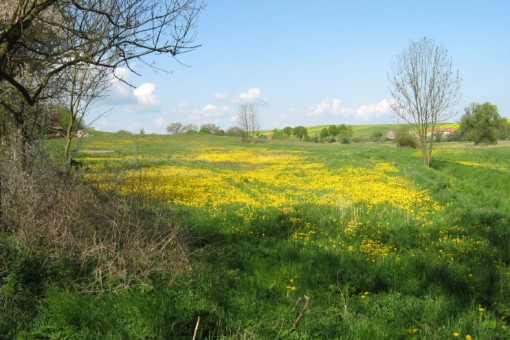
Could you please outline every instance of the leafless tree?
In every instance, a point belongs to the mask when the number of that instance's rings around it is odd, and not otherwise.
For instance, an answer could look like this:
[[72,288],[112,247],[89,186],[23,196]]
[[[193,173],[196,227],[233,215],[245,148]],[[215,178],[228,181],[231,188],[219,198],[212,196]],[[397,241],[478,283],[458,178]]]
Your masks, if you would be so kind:
[[[125,67],[137,74],[132,67],[132,62],[143,62],[150,54],[167,55],[174,58],[183,53],[193,50],[198,46],[193,44],[196,19],[203,6],[195,0],[3,0],[0,4],[0,85],[24,100],[25,104],[18,103],[16,107],[7,102],[10,107],[3,106],[17,124],[24,124],[25,106],[34,106],[39,102],[57,98],[70,87],[73,70],[79,70],[81,75],[86,68],[90,78],[90,70],[100,69],[113,71],[119,67]],[[78,99],[82,109],[84,97],[74,91],[74,99]],[[19,130],[26,134],[27,127],[22,126]],[[150,64],[154,69],[157,65]]]
[[178,134],[184,131],[184,125],[180,122],[173,122],[166,127],[167,132],[170,134]]
[[217,134],[221,129],[220,127],[213,123],[205,123],[200,126],[200,128],[199,132],[204,132],[213,134]]
[[68,82],[69,87],[62,91],[63,99],[68,117],[65,134],[64,155],[64,159],[69,165],[71,161],[71,144],[79,126],[83,125],[83,121],[90,108],[99,98],[103,97],[108,89],[112,75],[107,69],[84,63],[79,63],[71,66],[63,72],[63,78]]
[[392,66],[392,72],[388,76],[392,98],[391,106],[399,121],[409,124],[419,139],[424,165],[429,167],[432,152],[433,138],[427,138],[427,134],[433,136],[437,123],[445,121],[453,116],[454,112],[451,110],[460,98],[461,79],[457,70],[453,69],[452,62],[445,48],[437,45],[431,40],[425,37],[418,41],[412,41],[407,49],[405,49]]
[[258,115],[258,111],[256,105],[252,103],[245,103],[239,105],[239,112],[238,119],[239,127],[244,133],[244,138],[248,141],[257,134],[260,128],[260,121]]

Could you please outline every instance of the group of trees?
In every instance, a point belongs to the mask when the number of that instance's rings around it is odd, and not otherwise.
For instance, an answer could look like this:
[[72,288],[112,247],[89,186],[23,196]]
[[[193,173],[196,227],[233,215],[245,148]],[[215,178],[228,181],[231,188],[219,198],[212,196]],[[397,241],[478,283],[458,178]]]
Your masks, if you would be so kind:
[[198,129],[197,125],[191,124],[184,124],[180,122],[173,122],[166,127],[167,133],[172,134],[178,134],[190,131],[196,132],[199,130]]
[[353,132],[352,127],[342,124],[337,126],[335,125],[331,125],[327,128],[325,127],[321,130],[320,137],[321,141],[327,141],[332,142],[339,141],[344,144],[348,144],[353,136]]
[[506,118],[500,116],[497,106],[487,102],[482,104],[474,103],[465,109],[465,114],[461,117],[458,130],[455,137],[459,140],[472,141],[477,145],[481,143],[496,143],[498,139],[510,138],[510,126],[508,123]]
[[194,124],[184,124],[180,122],[173,122],[166,127],[167,133],[174,135],[184,133],[194,133],[211,134],[221,136],[227,135],[228,136],[233,136],[245,138],[246,134],[240,127],[237,126],[229,128],[226,130],[220,129],[222,128],[213,123],[206,123],[199,126]]
[[[136,73],[132,66],[133,62],[140,61],[152,54],[166,55],[173,57],[194,49],[194,25],[203,5],[193,0],[106,0],[102,1],[80,0],[67,1],[47,0],[5,0],[0,3],[0,106],[2,122],[2,143],[18,147],[18,152],[27,163],[27,150],[37,136],[33,134],[48,120],[44,117],[52,111],[48,109],[57,105],[66,106],[69,124],[65,128],[70,139],[73,128],[80,124],[92,103],[105,93],[111,79],[117,77],[115,70],[124,67]],[[69,158],[68,149],[71,142],[67,141],[65,155]]]
[[198,126],[194,124],[184,124],[180,122],[174,122],[168,125],[166,129],[169,134],[190,133],[205,133],[223,136],[224,135],[235,136],[239,137],[248,142],[259,135],[260,124],[260,120],[257,107],[254,103],[244,103],[239,105],[239,113],[237,117],[238,125],[230,128],[225,131],[218,126],[212,123],[202,124],[199,129]]
[[275,139],[289,139],[292,137],[294,137],[299,140],[309,141],[310,139],[308,134],[308,130],[303,126],[297,126],[293,128],[289,126],[287,126],[281,129],[274,129],[272,134],[272,138]]

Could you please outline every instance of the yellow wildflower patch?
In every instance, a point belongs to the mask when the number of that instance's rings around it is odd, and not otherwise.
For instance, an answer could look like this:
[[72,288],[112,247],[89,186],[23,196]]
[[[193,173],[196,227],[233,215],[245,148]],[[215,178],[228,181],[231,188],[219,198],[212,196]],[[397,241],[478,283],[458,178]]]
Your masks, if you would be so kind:
[[[136,172],[121,174],[101,174],[100,169],[89,175],[89,179],[97,181],[100,187],[111,188],[115,184],[115,189],[124,192],[135,191],[147,196],[176,205],[204,209],[212,216],[220,216],[227,213],[248,219],[263,219],[263,210],[277,210],[283,213],[290,211],[297,205],[312,206],[325,206],[348,210],[353,204],[362,203],[367,210],[383,205],[389,205],[406,213],[420,221],[425,221],[430,214],[441,210],[440,206],[432,200],[427,190],[418,190],[404,177],[398,175],[398,169],[388,162],[374,162],[372,167],[362,168],[347,167],[334,169],[327,168],[324,163],[308,161],[305,153],[287,153],[261,149],[205,150],[200,153],[176,156],[181,160],[175,165],[152,166]],[[313,234],[314,226],[302,222],[301,229],[293,234],[294,238],[309,239]],[[198,162],[226,162],[230,164],[249,164],[241,168],[228,166],[200,167]],[[386,249],[368,244],[361,245],[364,252],[383,254]],[[356,229],[356,220],[347,226],[346,232]]]

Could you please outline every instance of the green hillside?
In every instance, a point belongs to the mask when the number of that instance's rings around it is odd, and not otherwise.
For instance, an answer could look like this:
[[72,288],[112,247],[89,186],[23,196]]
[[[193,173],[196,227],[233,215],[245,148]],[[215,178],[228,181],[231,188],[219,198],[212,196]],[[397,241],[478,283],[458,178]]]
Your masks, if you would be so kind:
[[[353,138],[367,139],[371,137],[374,133],[381,132],[383,136],[386,136],[389,131],[396,130],[400,128],[401,124],[369,124],[365,125],[350,125],[353,130]],[[330,126],[331,125],[319,125],[315,126],[308,126],[307,128],[309,136],[313,137],[315,134],[320,135],[321,130]],[[443,123],[438,126],[444,128],[458,128],[459,124],[457,123]],[[265,130],[260,132],[263,134],[269,134],[274,130]]]

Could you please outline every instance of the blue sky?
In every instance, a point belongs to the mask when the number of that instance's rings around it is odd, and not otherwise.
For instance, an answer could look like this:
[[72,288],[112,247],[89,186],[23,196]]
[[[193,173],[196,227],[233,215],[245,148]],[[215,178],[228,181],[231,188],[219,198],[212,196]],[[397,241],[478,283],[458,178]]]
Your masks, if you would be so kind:
[[[451,121],[457,121],[470,103],[488,101],[498,106],[501,115],[510,118],[510,0],[471,1],[467,0],[418,1],[410,0],[307,1],[303,0],[209,0],[198,20],[196,43],[202,46],[193,52],[178,56],[179,62],[167,56],[152,57],[148,61],[167,71],[155,72],[140,63],[133,67],[144,75],[129,74],[124,68],[117,71],[137,88],[130,88],[114,82],[109,97],[98,103],[86,120],[99,130],[108,131],[128,130],[136,132],[164,133],[166,126],[173,122],[197,124],[214,123],[225,129],[236,125],[239,103],[250,102],[257,104],[262,130],[301,125],[395,123],[387,102],[391,99],[387,77],[392,64],[412,40],[418,40],[425,36],[444,46],[462,78],[462,99],[455,109],[459,113]],[[108,114],[97,119],[98,114],[107,110]]]

